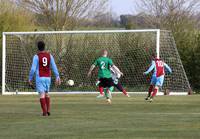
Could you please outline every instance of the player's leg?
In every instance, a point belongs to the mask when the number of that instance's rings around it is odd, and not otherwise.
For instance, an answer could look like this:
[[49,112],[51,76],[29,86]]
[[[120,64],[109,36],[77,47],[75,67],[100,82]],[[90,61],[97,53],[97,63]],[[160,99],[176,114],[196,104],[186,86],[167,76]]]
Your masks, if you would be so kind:
[[114,90],[112,86],[106,89],[106,93],[107,93],[109,98],[112,99],[112,91]]
[[111,99],[111,94],[109,89],[111,86],[110,81],[109,83],[109,79],[105,78],[101,78],[100,81],[99,86],[103,88],[106,99],[108,103],[111,103],[110,97]]
[[158,92],[160,87],[162,87],[164,80],[164,74],[163,76],[157,77],[157,80],[155,86],[153,90],[153,92],[150,98],[151,98],[150,101],[153,101],[153,99],[156,95]]
[[38,94],[39,92],[40,99],[40,103],[43,114],[43,116],[46,116],[47,114],[46,104],[45,95],[45,84],[43,80],[41,79],[36,79],[36,87]]
[[103,82],[102,84],[103,80],[104,79],[99,79],[96,84],[98,87],[100,94],[96,97],[99,98],[103,98],[104,96],[104,87],[102,86]]
[[43,114],[41,115],[46,116],[47,114],[46,103],[45,96],[45,92],[39,92],[40,94],[40,102]]
[[107,99],[111,99],[112,98],[111,91],[109,91],[113,89],[107,88],[104,89],[105,98]]
[[120,91],[123,92],[124,95],[128,97],[131,97],[129,95],[123,87],[119,81],[116,85],[115,83],[115,87]]
[[110,105],[111,103],[111,99],[112,97],[110,89],[113,85],[113,81],[112,78],[108,78],[106,79],[105,80],[105,84],[104,84],[107,89],[107,92],[106,93],[108,94],[107,101]]
[[156,76],[152,76],[150,85],[148,90],[148,94],[146,98],[145,99],[145,100],[149,100],[154,89],[154,87],[156,83],[157,79]]
[[48,93],[50,89],[51,80],[52,79],[49,78],[45,79],[46,86],[45,84],[46,89],[45,96],[46,103],[47,115],[50,116],[50,97]]
[[109,99],[108,89],[106,88],[105,87],[104,92],[106,99]]
[[112,103],[111,100],[112,96],[110,91],[109,88],[108,88],[105,94],[106,96],[107,101],[110,105]]
[[104,88],[102,86],[98,86],[100,94],[98,95],[100,96],[96,96],[99,98],[104,97],[104,93],[102,92],[104,92]]
[[50,97],[47,91],[45,94],[46,107],[47,111],[47,115],[50,116]]
[[100,79],[96,81],[96,85],[98,88],[101,96],[102,95],[103,96],[104,95],[103,92],[103,86],[102,88],[99,84],[102,82],[100,80],[102,79]]
[[109,89],[110,93],[108,93],[107,89],[108,91],[108,88],[104,88],[104,95],[106,98],[110,98],[111,100],[112,96],[111,93],[113,92],[114,88],[114,86],[111,86]]
[[153,92],[151,96],[151,98],[154,98],[156,95],[159,89],[159,86],[156,85],[153,90]]
[[148,100],[151,96],[151,94],[154,88],[154,85],[152,84],[151,83],[148,90],[148,94],[146,98],[144,99]]
[[111,104],[111,100],[112,96],[110,90],[110,88],[106,88],[105,87],[104,92],[106,99],[106,101],[110,104]]
[[155,85],[155,88],[154,86],[153,92],[149,100],[149,102],[152,102],[154,97],[155,97],[159,89],[159,86]]

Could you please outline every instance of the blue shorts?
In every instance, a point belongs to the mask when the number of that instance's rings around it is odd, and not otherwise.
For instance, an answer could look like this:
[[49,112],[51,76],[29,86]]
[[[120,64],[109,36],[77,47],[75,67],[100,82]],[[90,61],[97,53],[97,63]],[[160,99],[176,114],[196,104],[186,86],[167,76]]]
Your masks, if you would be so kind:
[[164,75],[163,75],[159,77],[153,76],[152,76],[151,80],[151,84],[155,85],[156,86],[162,87],[163,85],[164,79]]
[[37,79],[36,80],[36,86],[37,92],[42,93],[48,93],[50,89],[51,82],[51,78],[47,77],[41,77]]

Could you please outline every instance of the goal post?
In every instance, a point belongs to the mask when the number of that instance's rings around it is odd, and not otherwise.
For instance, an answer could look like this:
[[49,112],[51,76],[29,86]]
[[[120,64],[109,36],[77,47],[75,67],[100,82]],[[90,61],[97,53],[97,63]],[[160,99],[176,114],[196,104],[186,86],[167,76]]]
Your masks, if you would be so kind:
[[6,93],[5,86],[6,86],[5,82],[5,78],[6,74],[5,76],[6,70],[6,35],[4,31],[2,34],[2,94],[5,94]]
[[[95,81],[97,77],[95,71],[90,79],[86,77],[87,72],[90,66],[99,55],[99,51],[102,49],[108,49],[110,56],[115,64],[123,71],[125,75],[121,80],[122,84],[126,87],[128,92],[146,92],[148,89],[150,75],[145,78],[142,74],[144,70],[146,70],[151,61],[151,57],[152,53],[156,54],[157,58],[161,58],[172,67],[173,74],[166,77],[165,83],[161,91],[168,89],[176,94],[186,94],[190,88],[190,85],[181,61],[171,32],[157,29],[145,29],[143,30],[101,30],[79,31],[63,31],[29,32],[3,32],[3,39],[2,43],[3,47],[2,55],[2,94],[35,94],[36,92],[29,87],[27,82],[28,76],[32,61],[32,57],[37,53],[36,41],[41,40],[45,41],[47,50],[51,52],[54,57],[60,73],[62,81],[61,87],[58,88],[52,84],[51,93],[71,93],[75,94],[80,93],[96,93]],[[71,79],[75,81],[75,85],[73,87],[67,86],[67,80]]]
[[157,58],[160,58],[160,30],[158,30],[160,29],[156,30],[156,54]]

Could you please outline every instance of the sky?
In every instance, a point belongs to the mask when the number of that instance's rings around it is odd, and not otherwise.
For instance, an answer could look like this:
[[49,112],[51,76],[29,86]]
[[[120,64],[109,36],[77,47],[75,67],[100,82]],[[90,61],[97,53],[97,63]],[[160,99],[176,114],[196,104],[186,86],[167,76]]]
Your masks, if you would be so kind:
[[134,10],[134,1],[136,0],[109,0],[110,5],[113,12],[114,12],[118,15],[125,14],[133,14]]

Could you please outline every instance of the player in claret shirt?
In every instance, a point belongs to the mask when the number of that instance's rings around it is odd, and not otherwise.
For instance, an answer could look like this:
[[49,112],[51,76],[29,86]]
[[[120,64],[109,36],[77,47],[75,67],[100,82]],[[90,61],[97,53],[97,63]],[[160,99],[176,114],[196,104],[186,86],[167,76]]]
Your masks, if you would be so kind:
[[160,59],[154,57],[156,56],[152,55],[153,59],[151,65],[147,71],[143,73],[145,74],[143,75],[145,75],[149,74],[153,69],[154,71],[154,72],[152,76],[150,85],[147,98],[145,99],[148,100],[151,102],[153,101],[153,99],[156,95],[160,87],[162,87],[164,80],[165,73],[165,69],[168,71],[166,72],[172,73],[172,71],[170,67],[164,62]]
[[29,78],[29,83],[32,87],[33,85],[32,80],[35,73],[36,75],[36,89],[37,91],[40,95],[40,102],[43,113],[43,116],[50,116],[50,97],[48,94],[50,88],[51,80],[51,69],[52,69],[56,77],[56,85],[60,85],[61,81],[60,80],[59,73],[57,68],[53,57],[50,53],[45,51],[45,44],[43,41],[39,41],[37,44],[38,48],[38,52],[33,58],[32,66],[30,71]]

